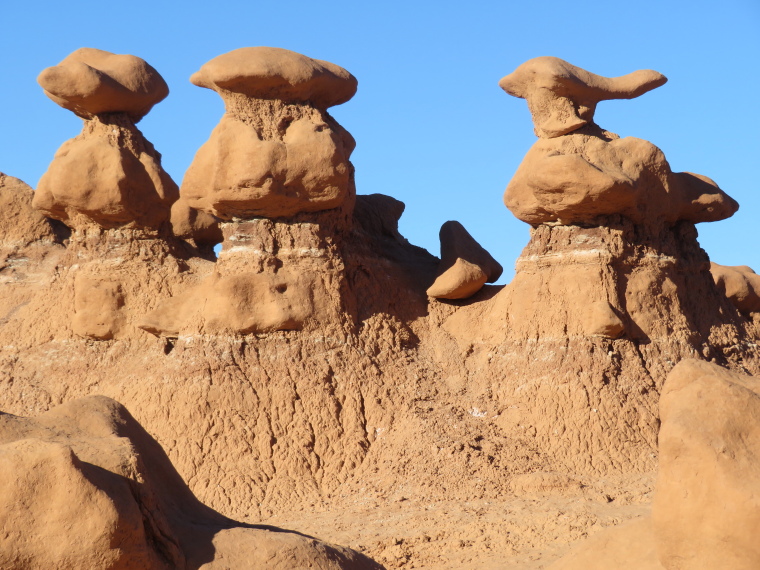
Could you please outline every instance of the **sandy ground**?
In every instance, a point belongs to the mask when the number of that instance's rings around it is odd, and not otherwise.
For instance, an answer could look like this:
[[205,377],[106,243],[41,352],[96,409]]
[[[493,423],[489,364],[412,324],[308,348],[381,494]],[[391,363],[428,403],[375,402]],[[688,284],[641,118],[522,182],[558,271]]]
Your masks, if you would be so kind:
[[502,498],[495,500],[425,502],[405,497],[388,500],[377,498],[339,499],[335,503],[316,504],[305,511],[282,513],[259,522],[295,530],[316,537],[329,537],[329,541],[362,551],[391,569],[424,568],[447,570],[527,569],[534,570],[545,568],[588,537],[603,529],[650,513],[652,474],[615,481],[606,480],[570,496],[566,493]]

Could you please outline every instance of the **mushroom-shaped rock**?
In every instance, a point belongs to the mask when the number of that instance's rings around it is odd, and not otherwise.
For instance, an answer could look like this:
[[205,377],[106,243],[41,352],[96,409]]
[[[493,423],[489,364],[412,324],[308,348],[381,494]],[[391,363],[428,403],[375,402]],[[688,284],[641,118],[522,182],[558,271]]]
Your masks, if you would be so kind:
[[32,419],[0,414],[0,550],[0,568],[84,568],[96,570],[139,568],[158,570],[173,568],[241,568],[283,570],[295,568],[317,568],[325,570],[376,570],[382,567],[357,552],[328,544],[295,532],[234,522],[200,503],[185,484],[159,445],[119,403],[99,395],[69,402]]
[[349,101],[357,91],[357,79],[346,70],[329,62],[314,59],[286,49],[260,46],[238,49],[215,58],[206,63],[190,79],[193,84],[214,90],[222,94],[227,91],[259,99],[275,99],[287,102],[309,103],[318,108],[323,109]]
[[61,106],[86,119],[105,113],[125,113],[135,123],[144,117],[154,105],[164,99],[170,93],[167,84],[157,71],[139,57],[125,54],[115,54],[94,48],[79,48],[55,66],[47,68],[39,75],[38,81],[48,97]]
[[714,280],[719,289],[724,292],[729,299],[740,312],[745,313],[760,312],[760,277],[748,266],[724,266],[711,262],[710,270]]
[[85,119],[82,133],[61,146],[39,183],[32,205],[47,216],[60,220],[76,230],[95,225],[102,228],[128,227],[156,230],[169,220],[171,204],[178,198],[178,187],[161,166],[161,156],[136,127],[135,123],[169,92],[159,74],[140,58],[84,48],[76,51],[56,66],[43,71],[38,80],[51,99]]
[[619,78],[605,78],[592,74],[556,58],[537,58],[522,65],[512,74],[502,79],[500,85],[510,94],[527,99],[539,139],[529,151],[505,191],[504,202],[517,218],[535,226],[539,224],[569,225],[578,224],[596,225],[599,217],[620,214],[640,225],[672,225],[679,221],[703,222],[720,220],[732,216],[739,205],[707,177],[686,172],[673,173],[661,150],[649,142],[631,137],[622,138],[601,129],[592,122],[596,102],[606,99],[635,97],[665,83],[665,77],[654,71],[639,71]]
[[510,95],[526,99],[532,116],[537,136],[550,138],[566,134],[591,122],[598,102],[606,100],[635,98],[667,82],[667,78],[658,72],[651,70],[640,70],[624,76],[611,78],[596,75],[555,57],[538,57],[523,63],[511,74],[501,79],[499,85]]
[[198,151],[183,180],[180,192],[191,208],[203,210],[222,219],[263,217],[272,218],[291,217],[299,213],[332,209],[352,202],[348,197],[354,194],[353,167],[348,159],[355,146],[354,138],[325,111],[327,107],[347,101],[356,92],[356,79],[343,68],[282,49],[259,47],[240,49],[218,57],[204,65],[190,80],[197,85],[216,90],[225,101],[226,112],[206,143]]
[[458,221],[447,221],[442,226],[439,234],[441,246],[441,259],[434,283],[428,288],[427,293],[430,297],[442,299],[462,299],[470,297],[480,290],[485,283],[496,281],[501,275],[503,268],[467,231]]

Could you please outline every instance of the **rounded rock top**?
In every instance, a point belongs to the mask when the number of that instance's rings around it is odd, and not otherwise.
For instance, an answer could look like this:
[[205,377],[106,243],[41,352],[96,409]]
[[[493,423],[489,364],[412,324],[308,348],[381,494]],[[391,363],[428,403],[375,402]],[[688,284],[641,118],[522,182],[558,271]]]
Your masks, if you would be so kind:
[[286,49],[270,47],[249,47],[235,50],[219,56],[206,63],[189,79],[193,84],[220,92],[229,91],[260,99],[277,99],[287,102],[309,102],[316,107],[323,109],[344,103],[352,98],[356,92],[358,83],[355,77],[343,68],[329,62],[314,59]]
[[38,77],[38,82],[43,88],[46,95],[59,105],[86,119],[104,113],[124,112],[136,123],[145,116],[155,104],[164,99],[169,93],[168,85],[157,71],[141,58],[132,55],[118,54],[92,48],[80,48],[69,55],[57,65],[43,70]]

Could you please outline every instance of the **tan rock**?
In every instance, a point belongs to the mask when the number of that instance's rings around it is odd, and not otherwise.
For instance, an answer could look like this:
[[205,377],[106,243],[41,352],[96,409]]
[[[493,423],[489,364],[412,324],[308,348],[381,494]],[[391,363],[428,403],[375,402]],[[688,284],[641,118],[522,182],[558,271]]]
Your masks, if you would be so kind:
[[192,208],[187,203],[185,199],[179,199],[171,206],[171,222],[174,235],[187,239],[193,239],[197,245],[215,245],[221,242],[223,238],[218,218],[206,212]]
[[124,325],[124,317],[121,312],[124,302],[123,292],[119,283],[104,277],[94,277],[83,274],[77,274],[75,280],[75,311],[72,324],[72,328],[75,334],[85,337],[100,340],[112,339]]
[[760,312],[760,277],[750,268],[746,266],[724,266],[714,263],[710,263],[710,270],[717,287],[724,292],[738,310],[744,313]]
[[151,438],[121,405],[103,396],[70,401],[33,420],[5,414],[0,416],[0,531],[6,539],[0,542],[0,566],[19,570],[85,568],[97,570],[193,568],[206,569],[240,568],[289,570],[300,566],[325,570],[381,568],[375,563],[354,551],[329,545],[298,533],[237,523],[204,506],[192,495],[157,442]]
[[760,392],[760,379],[731,372],[716,365],[694,360],[685,360],[677,365],[664,385],[660,402],[661,429],[659,434],[660,462],[652,516],[659,555],[664,568],[694,570],[722,568],[748,570],[760,567],[760,543],[756,540],[760,529]]
[[227,111],[207,142],[198,151],[182,182],[181,195],[191,208],[206,211],[223,219],[262,217],[276,218],[336,208],[346,203],[352,204],[354,194],[353,169],[349,159],[356,142],[324,109],[328,106],[348,101],[356,90],[356,80],[342,68],[277,48],[244,48],[219,57],[205,65],[191,80],[198,85],[216,89],[225,101]]
[[630,137],[622,138],[601,129],[593,123],[593,114],[598,100],[636,97],[664,83],[666,78],[656,72],[647,70],[612,79],[597,76],[556,58],[537,58],[522,65],[512,74],[502,79],[500,85],[510,94],[527,99],[539,139],[529,151],[505,191],[504,202],[516,217],[530,224],[596,224],[600,216],[622,214],[638,224],[672,224],[684,220],[695,223],[725,219],[737,211],[739,205],[707,177],[686,172],[673,173],[661,150],[647,141]]
[[462,299],[470,297],[482,288],[485,283],[496,281],[501,275],[503,268],[466,230],[458,221],[448,221],[442,225],[439,236],[441,244],[441,260],[436,279],[432,285],[428,288],[427,293],[430,297],[445,299]]
[[353,97],[357,88],[357,80],[346,70],[332,63],[315,59],[284,49],[264,46],[237,49],[217,57],[204,64],[190,79],[193,84],[220,92],[227,91],[238,93],[257,99],[275,99],[287,102],[311,103],[315,107],[323,109],[344,103]]
[[608,301],[596,301],[589,304],[586,310],[584,326],[586,333],[590,335],[613,339],[620,337],[625,330],[625,326],[619,315],[615,311]]
[[511,74],[501,79],[499,85],[509,94],[526,100],[532,116],[537,136],[550,138],[564,135],[592,122],[597,103],[606,100],[635,98],[666,83],[667,78],[654,70],[640,70],[624,76],[612,78],[596,75],[555,57],[538,57],[523,63]]
[[[178,198],[178,187],[161,166],[161,156],[135,126],[136,122],[169,92],[160,76],[142,60],[133,56],[118,56],[97,50],[82,49],[75,52],[57,67],[44,71],[39,78],[44,87],[69,98],[60,99],[46,91],[56,102],[73,111],[84,119],[83,133],[61,145],[47,171],[40,180],[33,202],[34,207],[49,217],[62,221],[75,230],[93,226],[107,228],[120,227],[159,228],[169,220],[171,204]],[[86,65],[84,60],[100,65],[117,79]]]
[[114,54],[106,51],[90,48],[80,48],[69,55],[56,66],[47,68],[37,78],[48,97],[61,106],[88,120],[103,113],[126,113],[135,124],[146,115],[155,104],[166,98],[169,92],[166,82],[147,62],[133,55]]
[[11,244],[18,245],[26,245],[37,240],[54,240],[56,236],[55,228],[52,223],[31,206],[34,195],[34,190],[22,181],[16,178],[0,173],[0,211],[3,215],[0,219],[0,243],[10,246]]

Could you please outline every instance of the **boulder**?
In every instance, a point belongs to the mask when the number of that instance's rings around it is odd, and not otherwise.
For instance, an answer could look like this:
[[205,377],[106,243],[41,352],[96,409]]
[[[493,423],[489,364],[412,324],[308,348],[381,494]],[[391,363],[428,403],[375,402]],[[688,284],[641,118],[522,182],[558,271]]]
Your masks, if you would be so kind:
[[272,569],[313,568],[325,570],[382,568],[377,564],[352,550],[330,545],[299,533],[276,528],[236,523],[198,502],[175,470],[163,450],[118,402],[98,395],[67,402],[33,419],[0,414],[0,534],[0,566],[19,570],[85,568],[94,570],[163,569]]
[[427,290],[427,294],[431,297],[443,299],[462,299],[470,297],[482,288],[484,284],[496,281],[501,275],[503,268],[467,231],[458,221],[448,221],[442,225],[439,235],[441,246],[441,260],[435,281]]
[[724,293],[739,311],[746,314],[760,311],[760,277],[748,266],[724,266],[714,263],[710,263],[710,270],[717,287]]
[[57,65],[43,70],[37,79],[46,95],[59,105],[86,119],[106,113],[124,113],[135,123],[142,119],[154,105],[166,98],[169,92],[167,84],[158,72],[140,57],[124,54],[115,54],[94,48],[80,48],[69,55]]

